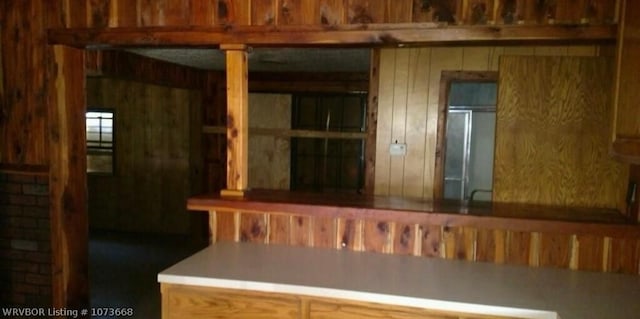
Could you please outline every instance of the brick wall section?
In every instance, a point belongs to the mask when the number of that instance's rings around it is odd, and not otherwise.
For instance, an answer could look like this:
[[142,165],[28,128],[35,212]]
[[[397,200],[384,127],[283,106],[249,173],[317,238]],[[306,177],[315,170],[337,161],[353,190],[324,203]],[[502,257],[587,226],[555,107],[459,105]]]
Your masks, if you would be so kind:
[[43,174],[21,173],[10,173],[0,171],[0,304],[18,306],[45,307],[51,306],[51,273],[52,265],[50,229],[48,175]]

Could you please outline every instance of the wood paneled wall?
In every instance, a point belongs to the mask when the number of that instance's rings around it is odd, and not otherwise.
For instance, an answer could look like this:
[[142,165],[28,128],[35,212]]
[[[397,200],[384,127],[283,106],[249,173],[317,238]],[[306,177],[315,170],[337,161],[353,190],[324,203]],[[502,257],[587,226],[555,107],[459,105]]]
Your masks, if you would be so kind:
[[613,73],[613,60],[604,58],[546,57],[505,57],[500,61],[499,100],[496,116],[496,134],[493,195],[494,201],[529,203],[563,206],[618,208],[622,212],[626,210],[625,198],[629,175],[629,166],[616,161],[609,156],[610,135],[612,123],[612,105],[610,80]]
[[[290,183],[290,138],[281,136],[255,135],[249,135],[249,188],[276,189],[289,189]],[[251,128],[265,128],[287,130],[291,129],[291,110],[292,98],[290,94],[266,94],[250,93],[249,98],[249,124]]]
[[[378,108],[378,120],[376,148],[375,194],[423,198],[432,199],[436,149],[440,79],[442,71],[499,71],[499,57],[513,55],[550,56],[599,56],[600,47],[594,46],[513,46],[511,47],[448,47],[397,49],[382,49],[380,58]],[[390,156],[388,151],[390,142],[407,143],[407,153],[405,157]]]
[[[201,97],[199,91],[165,87],[123,80],[104,78],[89,78],[87,85],[88,107],[111,108],[115,109],[115,171],[114,176],[90,175],[88,180],[90,197],[89,204],[90,226],[97,228],[126,231],[170,233],[187,233],[190,228],[190,216],[186,213],[185,202],[192,193],[192,189],[201,181],[192,179],[191,168],[201,146],[196,141],[194,146],[192,129],[200,132],[199,120],[201,103]],[[195,120],[197,125],[189,125]]]
[[614,1],[608,0],[577,1],[569,0],[547,1],[515,0],[442,0],[436,1],[402,0],[378,0],[374,1],[358,0],[208,0],[95,0],[91,1],[79,0],[58,0],[70,9],[70,20],[72,25],[78,27],[97,27],[172,26],[184,25],[207,26],[224,24],[228,25],[327,25],[373,23],[394,23],[447,22],[455,24],[517,24],[586,23],[596,24],[611,23],[616,21],[619,0]]
[[235,212],[220,211],[210,213],[210,226],[212,230],[212,241],[233,241],[291,245],[408,255],[540,267],[552,267],[592,271],[639,274],[640,242],[639,238],[611,237],[596,233],[587,235],[567,233],[528,231],[480,228],[469,225],[452,226],[432,223],[406,224],[388,220],[374,220],[357,217],[334,217],[288,214],[273,212]]

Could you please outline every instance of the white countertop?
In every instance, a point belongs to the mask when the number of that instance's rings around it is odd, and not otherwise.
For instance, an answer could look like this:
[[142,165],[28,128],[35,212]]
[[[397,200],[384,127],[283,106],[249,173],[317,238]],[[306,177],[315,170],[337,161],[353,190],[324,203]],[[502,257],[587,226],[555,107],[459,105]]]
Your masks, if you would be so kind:
[[158,274],[158,282],[167,283],[303,295],[424,308],[439,310],[542,319],[551,318],[574,319],[635,319],[640,318],[640,276],[581,272],[561,269],[535,268],[384,254],[286,246],[223,242],[212,245]]

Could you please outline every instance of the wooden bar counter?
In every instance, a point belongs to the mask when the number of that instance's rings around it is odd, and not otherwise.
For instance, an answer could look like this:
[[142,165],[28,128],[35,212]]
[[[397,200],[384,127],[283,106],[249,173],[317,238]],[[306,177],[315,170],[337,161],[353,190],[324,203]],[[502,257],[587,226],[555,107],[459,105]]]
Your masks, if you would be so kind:
[[567,208],[517,204],[441,202],[347,194],[323,194],[280,191],[254,190],[240,198],[205,195],[190,198],[187,205],[189,210],[210,212],[211,242],[228,241],[343,249],[391,254],[420,256],[536,267],[554,267],[592,271],[639,274],[640,252],[640,226],[628,221],[616,210],[580,208]]

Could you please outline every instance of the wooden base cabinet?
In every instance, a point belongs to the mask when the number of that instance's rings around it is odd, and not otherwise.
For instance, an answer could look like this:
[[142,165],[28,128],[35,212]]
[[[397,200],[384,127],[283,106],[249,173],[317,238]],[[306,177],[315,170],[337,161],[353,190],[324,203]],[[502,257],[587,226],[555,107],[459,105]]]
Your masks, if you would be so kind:
[[493,319],[516,318],[508,317],[488,316],[406,307],[334,299],[271,293],[169,284],[163,283],[161,287],[162,295],[162,319],[180,319],[184,318],[201,319],[346,319]]

